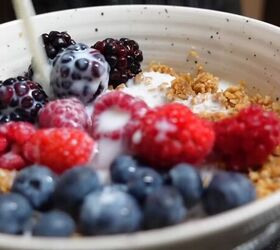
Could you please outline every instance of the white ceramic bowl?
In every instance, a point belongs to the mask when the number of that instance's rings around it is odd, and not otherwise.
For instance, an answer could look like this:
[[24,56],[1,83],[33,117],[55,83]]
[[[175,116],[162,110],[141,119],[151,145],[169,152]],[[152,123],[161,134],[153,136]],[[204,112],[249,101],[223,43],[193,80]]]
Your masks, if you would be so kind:
[[[280,29],[274,26],[259,21],[236,15],[200,9],[175,7],[130,5],[131,6],[113,6],[78,9],[51,13],[38,16],[34,19],[39,33],[55,30],[67,30],[76,41],[92,44],[96,41],[108,37],[129,37],[137,40],[143,50],[146,64],[153,60],[168,64],[179,70],[186,71],[194,68],[196,60],[222,79],[234,83],[244,79],[249,85],[252,91],[258,90],[277,98],[280,91],[280,86],[278,82],[280,78],[280,47],[279,43]],[[268,198],[254,202],[246,206],[215,216],[182,224],[164,229],[127,235],[99,237],[65,239],[49,239],[20,237],[0,235],[0,249],[70,250],[111,249],[230,249],[256,236],[261,232],[274,232],[280,227],[274,222],[280,219],[280,193],[276,193]],[[20,22],[16,21],[0,25],[0,79],[17,75],[26,70],[30,62],[30,56],[24,39]],[[200,55],[200,59],[186,58],[190,49],[195,49]],[[271,222],[275,223],[268,226]]]

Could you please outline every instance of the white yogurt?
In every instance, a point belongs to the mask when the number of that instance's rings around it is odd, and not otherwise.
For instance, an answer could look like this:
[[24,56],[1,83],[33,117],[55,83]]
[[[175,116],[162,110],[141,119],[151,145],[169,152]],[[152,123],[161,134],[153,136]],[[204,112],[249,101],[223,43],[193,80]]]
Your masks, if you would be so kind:
[[[167,88],[171,87],[172,81],[176,78],[168,74],[156,72],[143,72],[143,82],[137,83],[133,80],[129,81],[126,88],[120,89],[124,92],[133,96],[138,97],[142,99],[152,108],[158,106],[168,103],[169,101],[167,100],[165,91],[161,91],[159,88],[163,83]],[[211,113],[218,112],[227,112],[226,108],[218,101],[215,94],[209,93],[204,94],[200,93],[195,96],[191,96],[186,100],[178,99],[174,101],[185,105],[189,107],[194,113],[207,112]],[[223,91],[231,85],[225,81],[219,81],[219,91]],[[147,85],[147,81],[149,82]]]
[[110,132],[121,129],[122,128],[127,124],[130,119],[130,115],[128,112],[124,112],[124,111],[116,107],[114,107],[107,110],[100,115],[99,121],[99,125],[97,129],[99,133],[106,132]]
[[165,141],[168,133],[170,132],[174,132],[178,129],[177,128],[176,126],[165,119],[164,119],[157,121],[155,124],[155,128],[157,129],[157,133],[155,139],[158,143]]
[[223,112],[227,112],[227,109],[217,100],[215,95],[210,93],[206,93],[202,94],[200,93],[193,97],[193,96],[190,97],[186,100],[177,99],[176,102],[183,104],[190,108],[194,113],[209,112],[207,113]]
[[[162,105],[167,102],[167,100],[164,92],[159,90],[160,85],[165,84],[168,88],[169,86],[170,88],[172,80],[176,78],[168,74],[166,74],[155,72],[144,72],[143,75],[143,82],[139,83],[135,83],[135,82],[136,81],[132,80],[127,83],[127,88],[122,89],[122,91],[133,96],[138,97],[142,99],[151,107],[155,107],[161,105]],[[148,85],[146,81],[150,81]]]
[[124,147],[121,140],[114,140],[107,138],[103,138],[98,141],[97,151],[93,160],[93,166],[98,170],[99,174],[104,182],[110,182],[110,172],[109,168],[112,162],[117,156],[122,154],[123,152],[124,154]]

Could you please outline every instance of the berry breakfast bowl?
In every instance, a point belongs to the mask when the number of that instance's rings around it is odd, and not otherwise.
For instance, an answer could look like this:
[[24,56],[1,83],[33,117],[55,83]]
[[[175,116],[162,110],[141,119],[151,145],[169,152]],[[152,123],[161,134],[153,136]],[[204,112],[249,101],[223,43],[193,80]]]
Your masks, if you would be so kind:
[[0,189],[0,250],[34,250],[177,249],[256,249],[279,233],[280,229],[280,149],[280,134],[279,73],[280,61],[279,28],[253,19],[231,14],[201,9],[154,5],[123,5],[115,6],[84,8],[49,13],[33,17],[39,35],[43,34],[44,45],[50,64],[50,87],[52,92],[48,93],[40,86],[20,21],[15,21],[0,25],[0,155]]

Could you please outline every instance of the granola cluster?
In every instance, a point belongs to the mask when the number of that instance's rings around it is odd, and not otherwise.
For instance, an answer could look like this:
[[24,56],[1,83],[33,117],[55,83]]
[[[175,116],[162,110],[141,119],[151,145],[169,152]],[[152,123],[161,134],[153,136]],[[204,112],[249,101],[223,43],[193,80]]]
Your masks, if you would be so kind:
[[12,171],[3,169],[0,169],[0,193],[4,193],[10,191],[13,181],[16,175],[16,171]]
[[[246,90],[246,84],[243,82],[235,86],[231,86],[223,91],[218,91],[219,78],[208,72],[205,72],[200,65],[195,75],[188,73],[183,75],[177,73],[171,68],[165,65],[158,65],[151,65],[151,70],[163,73],[172,74],[175,78],[172,83],[166,94],[168,100],[171,101],[178,99],[185,100],[194,95],[192,102],[196,101],[195,96],[200,93],[209,93],[213,94],[213,97],[227,109],[227,112],[202,112],[198,113],[199,116],[212,121],[215,121],[234,115],[242,109],[252,104],[256,104],[261,106],[268,111],[274,111],[280,115],[280,102],[269,96],[263,96],[260,94],[250,96]],[[260,198],[264,197],[280,189],[280,145],[274,154],[271,155],[268,160],[259,170],[250,172],[249,176],[255,185],[259,199]]]
[[280,145],[276,150],[269,158],[266,164],[264,164],[262,168],[260,170],[256,171],[250,171],[249,176],[255,185],[256,187],[258,197],[262,198],[278,190],[280,190]]
[[196,94],[201,93],[215,93],[219,90],[218,89],[219,78],[208,72],[205,72],[201,66],[198,69],[197,74],[193,79],[191,82],[191,85],[193,90]]

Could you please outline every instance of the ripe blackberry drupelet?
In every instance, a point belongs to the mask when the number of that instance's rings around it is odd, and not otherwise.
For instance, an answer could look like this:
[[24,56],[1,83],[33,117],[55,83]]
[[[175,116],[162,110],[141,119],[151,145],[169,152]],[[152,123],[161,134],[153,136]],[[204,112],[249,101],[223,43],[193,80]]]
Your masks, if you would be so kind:
[[46,33],[42,34],[42,37],[44,45],[45,50],[48,57],[48,58],[53,59],[57,56],[56,55],[64,49],[73,44],[77,44],[76,43],[67,32],[64,32],[52,31],[48,34]]
[[121,38],[120,40],[109,38],[102,41],[99,41],[91,47],[100,51],[105,57],[111,68],[110,73],[110,78],[109,83],[115,87],[122,83],[125,83],[131,78],[142,71],[140,63],[143,61],[143,55],[141,50],[139,50],[139,46],[137,42],[133,40],[126,38]]
[[22,121],[35,122],[37,118],[38,111],[48,102],[48,98],[41,85],[22,76],[18,76],[17,78],[10,78],[0,83],[0,123],[12,121]]

